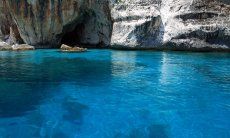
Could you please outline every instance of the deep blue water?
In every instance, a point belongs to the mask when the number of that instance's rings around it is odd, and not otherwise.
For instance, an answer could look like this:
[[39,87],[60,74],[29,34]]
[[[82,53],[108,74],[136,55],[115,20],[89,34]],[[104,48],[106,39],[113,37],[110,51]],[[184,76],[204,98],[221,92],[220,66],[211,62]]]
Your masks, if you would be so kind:
[[230,138],[230,53],[198,53],[176,52],[132,51],[94,50],[84,53],[62,53],[57,50],[35,50],[37,51],[17,52],[0,52],[0,138],[36,138],[40,137],[49,138],[71,138],[75,137],[80,138],[190,138]]

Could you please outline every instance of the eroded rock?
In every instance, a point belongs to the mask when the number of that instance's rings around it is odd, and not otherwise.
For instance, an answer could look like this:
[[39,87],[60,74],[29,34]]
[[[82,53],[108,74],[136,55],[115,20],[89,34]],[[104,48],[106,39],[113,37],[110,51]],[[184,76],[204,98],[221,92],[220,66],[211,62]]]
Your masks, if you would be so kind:
[[0,40],[2,40],[6,42],[11,45],[18,43],[23,43],[23,40],[22,40],[18,30],[18,27],[14,21],[10,13],[8,8],[6,6],[6,2],[2,0],[1,2],[0,0]]
[[113,4],[111,14],[114,21],[113,27],[113,31],[112,35],[111,42],[112,47],[117,48],[150,48],[159,45],[161,45],[162,41],[161,36],[162,38],[163,30],[163,26],[162,21],[159,10],[160,0],[158,1],[152,1],[134,0],[136,1],[128,0],[124,0],[121,2],[116,2]]
[[67,46],[69,45],[62,44],[60,49],[61,49],[62,52],[83,52],[87,51],[87,48],[83,48],[75,46],[76,47]]
[[12,50],[16,51],[20,51],[31,50],[35,50],[35,47],[27,44],[19,44],[21,45],[16,44],[12,46]]
[[[37,0],[17,0],[17,3],[13,0],[4,0],[4,6],[8,8],[10,13],[18,27],[20,35],[25,43],[36,46],[40,48],[43,46],[46,48],[53,47],[57,47],[61,42],[64,35],[70,32],[75,32],[73,33],[77,35],[72,35],[71,39],[83,43],[96,45],[100,43],[103,43],[107,45],[110,43],[110,39],[112,24],[110,17],[109,5],[106,1],[90,0],[83,1],[69,0],[57,0],[49,0],[45,1]],[[82,24],[82,28],[75,30],[78,25]]]
[[12,46],[11,46],[5,42],[1,41],[0,42],[0,51],[7,51],[12,50]]
[[164,29],[163,42],[170,48],[175,49],[175,46],[182,49],[186,50],[192,50],[196,49],[198,51],[200,50],[205,51],[205,50],[209,51],[214,50],[212,51],[221,50],[228,51],[230,47],[230,16],[229,18],[230,12],[230,5],[224,1],[214,0],[198,0],[194,1],[178,0],[180,1],[172,0],[162,0],[161,11],[162,20],[164,25]]
[[39,0],[14,0],[2,0],[0,3],[0,38],[9,44],[20,43],[20,36],[26,44],[41,48],[45,48],[56,47],[63,43],[70,45],[80,44],[98,46],[110,46],[114,48],[135,49],[173,49],[171,50],[180,49],[191,50],[191,47],[210,50],[215,50],[219,49],[226,50],[230,49],[230,6],[228,0],[195,0],[191,1],[187,0],[99,0],[86,0],[82,1],[70,0],[64,0],[60,1],[52,0],[43,1]]

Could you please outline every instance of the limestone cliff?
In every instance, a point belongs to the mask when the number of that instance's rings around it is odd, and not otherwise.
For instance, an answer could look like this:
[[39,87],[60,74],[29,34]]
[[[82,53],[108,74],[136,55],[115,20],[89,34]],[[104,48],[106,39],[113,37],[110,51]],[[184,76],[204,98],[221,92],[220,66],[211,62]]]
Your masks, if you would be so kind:
[[182,50],[196,50],[200,51],[205,50],[229,50],[230,42],[230,2],[227,0],[150,0],[122,0],[113,2],[112,9],[112,18],[114,19],[113,32],[111,43],[114,48],[134,48],[143,49],[143,48]]
[[4,1],[0,1],[0,40],[2,40],[6,42],[11,45],[17,43],[23,43],[23,41],[20,36],[17,25],[16,25],[8,11],[7,7],[5,7],[5,3]]
[[229,50],[230,42],[230,6],[228,0],[186,0],[162,0],[161,15],[164,25],[164,35],[163,40],[167,48],[174,49],[189,50],[187,49],[203,51],[202,50],[208,51],[206,50]]
[[[99,43],[108,44],[110,43],[110,36],[112,24],[110,18],[108,3],[101,3],[96,0],[3,0],[3,7],[7,7],[9,10],[8,12],[12,17],[18,28],[20,35],[25,43],[39,47],[43,47],[46,48],[50,47],[54,47],[61,43],[62,39],[65,35],[70,35],[72,40],[77,39],[81,43],[95,45]],[[66,42],[73,42],[70,40],[63,40]]]
[[156,46],[158,46],[162,44],[163,29],[163,25],[161,17],[160,8],[161,1],[157,1],[151,0],[153,1],[144,0],[146,1],[140,0],[122,0],[124,1],[113,2],[112,6],[111,15],[114,21],[111,42],[112,46],[116,48],[150,48]]
[[230,43],[230,2],[227,0],[45,0],[3,0],[0,4],[0,39],[12,43],[26,43],[41,48],[58,47],[61,43],[72,44],[76,43],[80,44],[98,46],[110,46],[114,48],[145,49],[152,49],[193,50],[204,51],[215,50],[222,50],[229,51]]

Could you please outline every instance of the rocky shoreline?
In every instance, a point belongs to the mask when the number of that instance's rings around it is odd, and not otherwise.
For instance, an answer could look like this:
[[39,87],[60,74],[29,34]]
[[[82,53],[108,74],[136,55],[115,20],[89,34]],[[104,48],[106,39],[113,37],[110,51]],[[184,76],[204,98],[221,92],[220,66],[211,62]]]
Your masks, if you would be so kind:
[[[230,51],[230,3],[225,0],[194,0],[190,1],[186,0],[118,0],[120,1],[112,0],[94,0],[86,1],[64,0],[59,2],[50,0],[46,2],[35,0],[20,0],[16,3],[11,0],[1,0],[0,5],[0,49],[7,50],[11,50],[11,45],[22,46],[21,44],[25,44],[33,46],[37,49],[42,48],[60,48],[62,44],[73,45],[80,45],[89,47],[119,49],[130,50],[136,49],[143,50],[147,49],[160,50],[201,51]],[[10,46],[6,47],[1,47],[4,44]]]
[[33,46],[31,46],[27,44],[18,44],[10,45],[5,42],[0,42],[0,51],[22,51],[31,50],[35,50],[35,47]]

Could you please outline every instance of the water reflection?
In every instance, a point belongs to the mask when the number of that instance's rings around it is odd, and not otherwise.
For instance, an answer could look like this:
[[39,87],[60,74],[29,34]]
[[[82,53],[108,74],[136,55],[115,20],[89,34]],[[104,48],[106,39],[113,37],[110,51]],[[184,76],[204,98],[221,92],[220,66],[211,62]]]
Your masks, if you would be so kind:
[[[129,52],[125,51],[114,51],[111,53],[112,63],[112,83],[117,85],[115,87],[119,92],[124,91],[124,94],[126,94],[126,91],[131,91],[136,94],[144,91],[142,89],[146,89],[148,85],[149,85],[154,82],[156,77],[157,79],[158,75],[159,74],[153,74],[153,72],[155,72],[158,67],[159,66],[153,66],[153,68],[149,68],[153,65],[151,65],[152,61],[150,60],[154,60],[157,56],[156,57],[149,54],[149,55],[144,52],[130,51]],[[147,63],[145,63],[141,60],[143,57],[146,58]],[[134,85],[129,85],[131,84],[136,84]],[[132,77],[135,76],[137,77]],[[125,85],[126,87],[123,86]]]
[[136,52],[132,52],[118,51],[114,51],[116,52],[112,52],[111,56],[112,60],[112,72],[113,76],[118,77],[118,76],[122,77],[126,77],[136,71],[136,69],[138,62],[136,60]]
[[[43,52],[42,57],[40,54],[22,53],[3,53],[0,58],[0,66],[2,67],[0,71],[0,83],[1,81],[0,90],[0,117],[10,117],[22,115],[26,112],[34,109],[44,98],[48,98],[48,95],[52,94],[52,91],[50,94],[50,89],[57,87],[63,82],[77,83],[77,85],[81,85],[90,86],[102,84],[110,81],[111,67],[110,63],[102,60],[90,60],[86,58],[82,57],[65,58],[53,57],[46,58]],[[31,58],[32,60],[36,59],[35,62],[31,62]],[[39,58],[43,58],[40,61]],[[57,53],[60,55],[62,53]],[[39,62],[36,61],[39,60]]]
[[160,83],[163,84],[167,84],[171,82],[169,81],[173,81],[169,79],[168,76],[172,68],[169,67],[169,62],[168,64],[169,60],[168,62],[169,59],[167,59],[167,53],[163,52],[165,53],[162,53],[162,67],[160,68],[161,76],[159,80]]
[[6,53],[0,53],[0,137],[72,137],[116,137],[120,138],[151,137],[151,138],[158,137],[164,138],[173,137],[185,137],[192,133],[198,136],[210,136],[209,134],[216,136],[228,136],[229,124],[228,111],[229,99],[228,71],[229,56],[224,56],[220,58],[221,54],[209,56],[205,54],[167,52],[129,51],[94,50],[84,53],[79,54],[73,53],[61,53],[54,50],[38,51],[34,52]]

